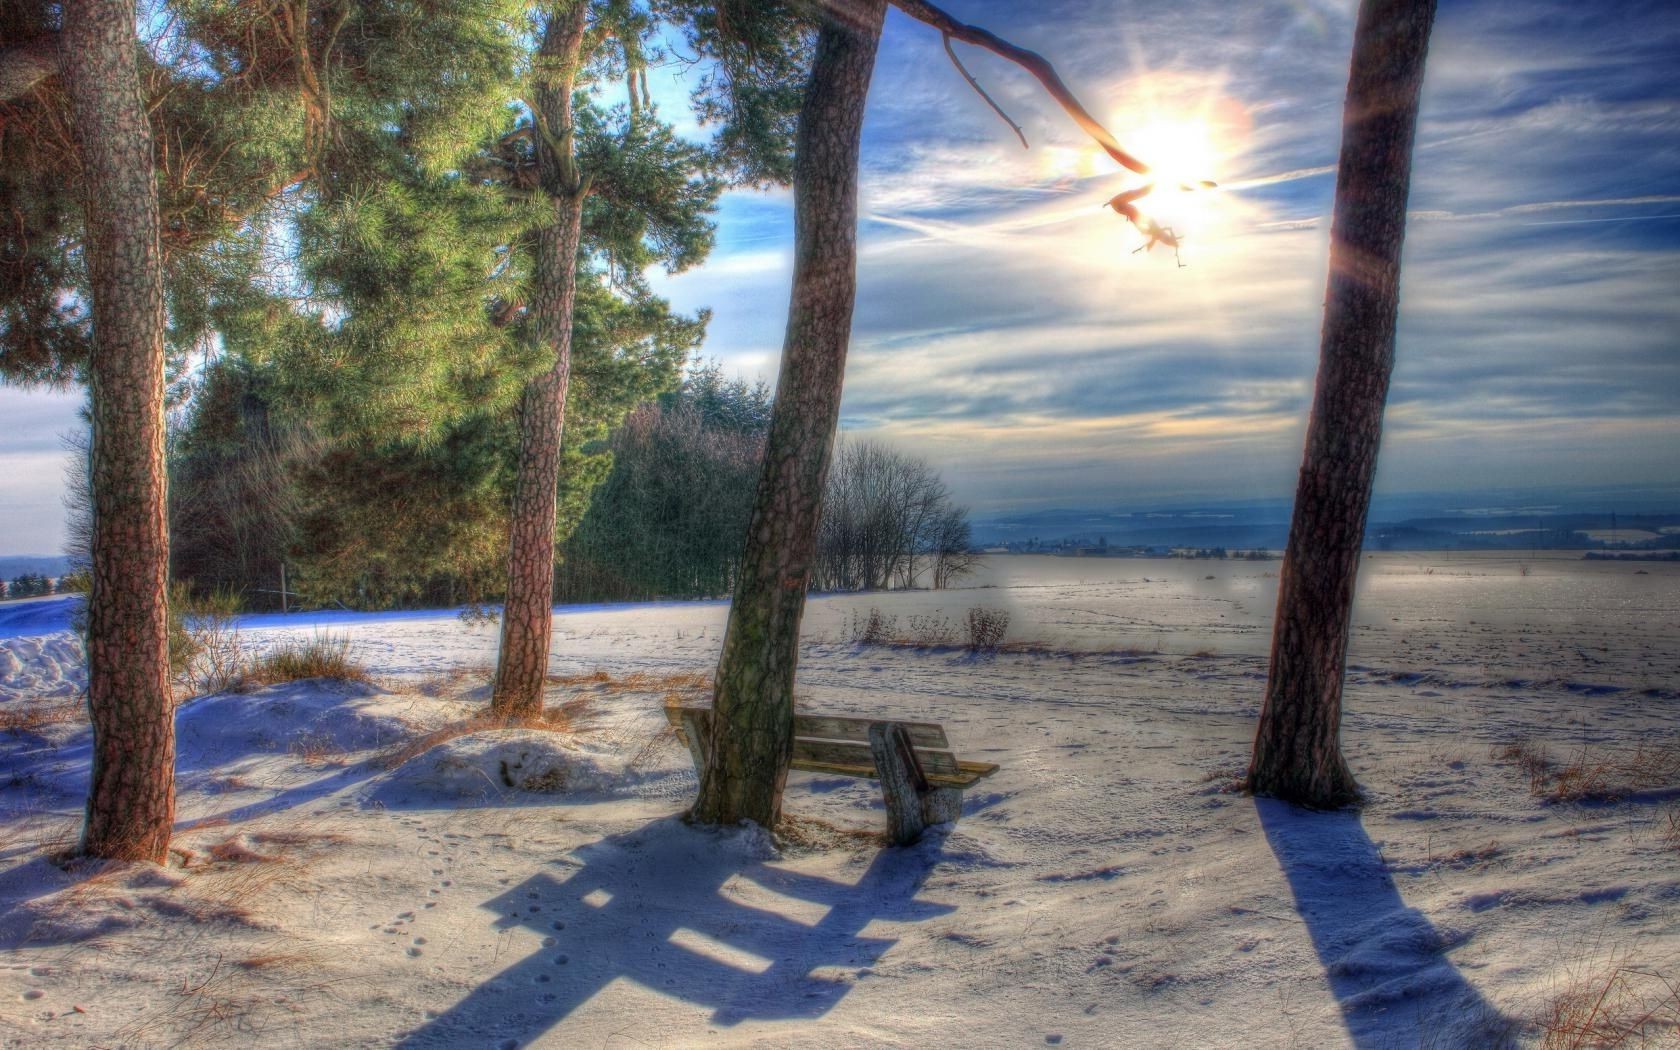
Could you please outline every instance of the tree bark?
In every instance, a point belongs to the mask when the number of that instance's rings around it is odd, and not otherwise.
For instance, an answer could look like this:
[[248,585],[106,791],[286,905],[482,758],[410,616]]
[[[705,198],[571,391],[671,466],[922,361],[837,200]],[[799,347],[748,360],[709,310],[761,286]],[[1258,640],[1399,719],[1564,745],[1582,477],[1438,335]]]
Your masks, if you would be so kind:
[[550,14],[538,53],[538,85],[532,102],[540,186],[553,204],[552,221],[536,231],[528,320],[533,339],[554,349],[552,367],[527,384],[520,410],[520,446],[509,533],[509,572],[491,712],[506,719],[529,719],[541,716],[552,624],[555,524],[565,403],[568,384],[582,207],[588,189],[575,161],[572,99],[582,47],[587,3],[576,0],[567,9]]
[[64,5],[63,62],[86,184],[86,246],[94,337],[89,372],[92,420],[91,477],[93,524],[87,637],[88,699],[94,740],[91,784],[80,851],[92,857],[164,862],[174,817],[174,728],[167,639],[167,577],[168,547],[164,454],[164,311],[157,197],[150,129],[140,93],[134,6],[121,0],[69,0]]
[[33,90],[37,86],[60,72],[59,40],[57,33],[47,33],[35,38],[0,48],[0,102],[11,101]]
[[858,160],[864,109],[886,6],[885,0],[835,0],[825,6],[798,125],[795,161],[795,259],[793,285],[776,398],[724,645],[717,671],[707,759],[691,818],[702,823],[732,824],[748,819],[770,829],[778,819],[792,745],[793,692],[801,620],[816,550],[822,500],[836,432],[855,293]]
[[1356,575],[1381,436],[1381,423],[1393,364],[1402,245],[1419,99],[1436,0],[1363,0],[1356,27],[1338,173],[1320,366],[1280,584],[1266,693],[1248,777],[1249,790],[1316,808],[1337,808],[1358,803],[1360,791],[1340,751],[1341,696]]

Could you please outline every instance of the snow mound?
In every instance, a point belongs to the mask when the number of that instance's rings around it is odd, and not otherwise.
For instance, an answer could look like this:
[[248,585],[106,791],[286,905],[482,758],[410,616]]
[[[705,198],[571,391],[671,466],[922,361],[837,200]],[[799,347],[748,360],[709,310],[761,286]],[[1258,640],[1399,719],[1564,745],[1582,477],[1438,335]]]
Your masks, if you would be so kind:
[[247,694],[218,694],[194,700],[179,709],[176,726],[178,752],[183,761],[211,767],[253,753],[292,753],[325,757],[386,747],[411,737],[415,728],[397,713],[389,701],[362,684],[316,679],[273,686]]
[[38,700],[75,697],[86,686],[85,657],[81,640],[74,632],[62,631],[44,636],[0,638],[0,701],[17,700]]
[[70,631],[73,614],[82,601],[81,595],[56,595],[46,597],[28,598],[0,603],[0,639],[56,634]]
[[551,732],[523,729],[485,730],[445,741],[410,760],[388,774],[372,792],[371,798],[385,805],[420,804],[430,801],[446,804],[467,800],[513,802],[521,794],[615,794],[624,784],[623,772],[602,764],[599,757]]

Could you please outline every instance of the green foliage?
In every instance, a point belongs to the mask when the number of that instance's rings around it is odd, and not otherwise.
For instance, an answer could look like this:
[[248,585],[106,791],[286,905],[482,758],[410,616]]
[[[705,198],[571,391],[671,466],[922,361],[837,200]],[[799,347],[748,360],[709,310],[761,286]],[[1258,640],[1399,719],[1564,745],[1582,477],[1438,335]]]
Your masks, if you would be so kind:
[[11,598],[21,598],[48,595],[63,590],[62,586],[55,588],[55,581],[43,574],[23,573],[8,582],[0,581],[0,596]]
[[630,600],[669,596],[719,597],[732,591],[761,457],[771,404],[767,387],[723,380],[715,363],[692,371],[680,389],[636,410],[611,438],[612,470],[565,546],[556,586],[563,600]]
[[656,0],[654,8],[664,17],[684,26],[687,48],[709,62],[693,93],[694,106],[702,122],[715,128],[713,147],[720,167],[736,184],[758,186],[791,183],[794,135],[814,39],[808,3],[779,0],[723,0],[709,3],[696,0]]
[[[306,205],[383,182],[395,156],[441,179],[468,149],[504,123],[518,53],[521,0],[432,0],[418,10],[412,0],[317,0],[305,9],[228,0],[160,0],[142,21],[141,77],[153,126],[171,349],[178,354],[207,345],[214,337],[274,324],[303,292],[291,262],[293,216]],[[0,185],[15,220],[0,227],[0,375],[22,382],[65,382],[81,374],[89,335],[80,257],[79,172],[67,101],[54,77],[32,91],[0,103]],[[0,39],[50,39],[57,29],[57,5],[43,0],[21,0],[0,12]]]

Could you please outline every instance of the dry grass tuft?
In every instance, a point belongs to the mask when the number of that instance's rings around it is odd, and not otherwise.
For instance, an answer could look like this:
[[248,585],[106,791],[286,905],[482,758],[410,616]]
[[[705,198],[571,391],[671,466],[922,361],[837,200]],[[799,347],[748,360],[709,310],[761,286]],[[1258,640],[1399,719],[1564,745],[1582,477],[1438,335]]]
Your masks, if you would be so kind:
[[232,960],[231,965],[246,972],[280,969],[296,969],[311,963],[308,957],[299,953],[271,953]]
[[1532,741],[1525,738],[1492,749],[1491,755],[1495,760],[1515,763],[1529,776],[1530,792],[1537,796],[1543,793],[1551,764],[1549,756],[1543,746],[1537,745]]
[[1555,764],[1544,748],[1525,740],[1494,748],[1491,756],[1498,760],[1515,762],[1529,777],[1531,795],[1552,802],[1615,802],[1645,790],[1680,786],[1680,742],[1656,745],[1642,744],[1631,751],[1606,749],[1596,751],[1584,746],[1567,763]]
[[206,851],[211,860],[215,862],[229,864],[256,863],[272,863],[278,860],[276,856],[259,853],[249,848],[236,837],[211,845]]
[[0,707],[0,732],[25,733],[36,732],[51,725],[87,722],[86,705],[80,700],[8,703]]
[[611,675],[601,668],[584,674],[570,675],[549,674],[546,679],[548,683],[568,687],[604,684],[612,680]]
[[322,633],[306,641],[292,641],[282,642],[254,661],[248,671],[248,680],[259,685],[269,685],[315,678],[323,678],[351,682],[369,682],[370,677],[365,667],[354,657],[350,639]]
[[430,672],[415,685],[415,690],[422,695],[434,698],[453,695],[461,690],[466,683],[473,681],[479,677],[477,669],[458,667],[443,671]]
[[550,684],[573,688],[593,685],[596,693],[645,693],[672,690],[701,690],[711,688],[711,677],[708,673],[696,671],[663,673],[644,670],[633,671],[621,678],[616,678],[601,668],[585,674],[567,676],[549,674],[547,680]]
[[1545,1005],[1538,1021],[1542,1034],[1540,1050],[1581,1050],[1607,1048],[1673,1047],[1680,1038],[1680,987],[1661,973],[1613,961],[1606,967],[1571,983]]
[[1659,828],[1659,836],[1661,841],[1670,848],[1680,851],[1680,805],[1674,805],[1667,808]]
[[869,852],[883,849],[889,844],[883,831],[838,826],[819,819],[784,815],[777,824],[772,838],[778,848],[797,854],[819,853],[840,850],[851,852]]
[[392,749],[374,760],[374,766],[382,770],[394,769],[445,742],[481,731],[505,728],[509,723],[503,719],[480,716],[449,724],[441,728],[421,735]]
[[293,741],[287,749],[307,766],[343,766],[347,761],[348,752],[329,735],[323,733],[303,736]]
[[282,847],[288,847],[319,844],[341,844],[349,841],[346,836],[337,833],[306,830],[261,830],[250,833],[248,837],[254,842],[263,845],[274,845]]
[[448,741],[479,732],[518,728],[560,733],[571,731],[575,721],[586,709],[590,701],[586,698],[580,698],[563,704],[550,706],[539,719],[513,720],[493,716],[486,710],[471,718],[452,723],[421,735],[384,753],[373,760],[374,767],[385,771],[394,769]]
[[[645,740],[640,746],[626,761],[625,767],[626,773],[638,773],[650,767],[661,754],[672,746],[684,746],[680,730],[673,726],[666,726]],[[676,693],[669,696],[674,698]]]

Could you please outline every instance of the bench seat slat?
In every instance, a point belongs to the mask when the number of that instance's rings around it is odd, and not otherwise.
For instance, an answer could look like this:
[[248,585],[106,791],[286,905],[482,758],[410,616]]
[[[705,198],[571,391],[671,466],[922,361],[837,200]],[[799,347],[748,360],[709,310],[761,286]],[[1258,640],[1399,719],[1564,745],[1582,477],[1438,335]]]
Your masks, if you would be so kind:
[[[868,745],[836,741],[795,738],[792,755],[795,761],[809,761],[850,765],[873,765],[873,759]],[[916,748],[916,755],[925,773],[955,774],[959,768],[952,752],[927,750]]]
[[[798,771],[830,774],[865,779],[878,779],[877,772],[872,764],[867,766],[841,763],[829,763],[795,760],[790,767]],[[952,774],[938,774],[931,772],[925,773],[929,786],[940,787],[967,788],[995,771],[996,767],[986,767],[981,763],[981,771],[961,769],[961,766],[977,765],[972,763],[959,763],[959,772]]]

